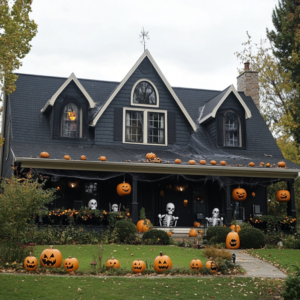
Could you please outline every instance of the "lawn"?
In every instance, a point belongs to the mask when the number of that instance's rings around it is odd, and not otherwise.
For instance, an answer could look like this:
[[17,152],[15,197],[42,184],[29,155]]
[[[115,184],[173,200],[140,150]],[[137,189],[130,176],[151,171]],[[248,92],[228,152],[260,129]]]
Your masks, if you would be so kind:
[[290,249],[259,249],[257,250],[251,250],[247,251],[253,256],[258,255],[259,257],[271,262],[277,264],[282,268],[286,269],[288,273],[292,273],[295,270],[293,266],[294,264],[299,266],[300,268],[300,250]]
[[[192,259],[199,258],[204,266],[208,259],[203,256],[202,250],[172,246],[167,246],[123,245],[113,244],[115,245],[103,245],[102,264],[104,264],[109,258],[113,257],[119,260],[122,269],[126,269],[131,270],[131,265],[134,260],[138,259],[153,264],[155,257],[159,255],[160,251],[172,258],[173,268],[187,267],[188,268]],[[90,263],[98,257],[99,250],[99,246],[95,245],[58,245],[53,248],[60,250],[64,259],[70,256],[78,258],[79,263],[79,272],[83,272],[91,270]],[[36,246],[34,249],[34,254],[38,259],[42,251],[49,246]]]
[[163,277],[151,279],[152,278],[139,278],[109,277],[105,278],[89,277],[56,277],[33,275],[35,276],[0,275],[0,299],[18,300],[57,299],[95,299],[99,300],[112,299],[156,299],[215,299],[224,300],[229,299],[233,300],[248,299],[246,300],[269,299],[279,299],[273,296],[278,296],[282,288],[283,281],[279,280],[242,278],[226,278],[222,277],[208,278],[170,278]]

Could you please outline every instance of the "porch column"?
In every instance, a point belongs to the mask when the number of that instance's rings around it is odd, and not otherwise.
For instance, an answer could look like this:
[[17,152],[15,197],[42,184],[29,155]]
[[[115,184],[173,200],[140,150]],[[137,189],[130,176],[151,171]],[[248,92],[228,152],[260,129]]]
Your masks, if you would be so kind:
[[137,193],[137,180],[135,179],[133,179],[132,184],[132,215],[131,213],[133,223],[137,223],[139,219],[138,210]]
[[230,185],[226,185],[225,189],[226,195],[226,213],[225,218],[226,218],[224,223],[228,226],[232,225],[231,224],[232,218],[232,211],[231,200]]
[[287,215],[289,216],[293,216],[291,217],[296,218],[296,210],[295,201],[294,184],[294,180],[287,180],[287,186],[290,193],[290,201],[287,202]]

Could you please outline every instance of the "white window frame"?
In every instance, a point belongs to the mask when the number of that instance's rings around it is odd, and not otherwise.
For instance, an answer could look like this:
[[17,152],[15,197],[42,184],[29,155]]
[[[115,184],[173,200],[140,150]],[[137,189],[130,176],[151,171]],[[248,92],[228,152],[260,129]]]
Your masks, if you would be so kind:
[[[235,111],[231,110],[227,110],[223,115],[223,147],[234,148],[241,148],[242,146],[242,136],[241,125],[241,121],[240,117]],[[226,136],[225,138],[226,132],[225,117],[228,112],[234,113],[237,116],[239,124],[239,128],[238,132],[239,136],[239,145],[237,146],[226,146]]]
[[[168,125],[167,114],[167,110],[158,110],[139,108],[127,107],[123,107],[123,135],[122,142],[128,144],[148,145],[157,146],[167,146],[168,144],[168,130],[167,123]],[[143,141],[142,143],[130,142],[126,142],[126,111],[138,111],[143,112]],[[164,113],[165,117],[165,143],[163,144],[152,143],[148,143],[148,112],[163,113]]]
[[[159,105],[159,96],[158,91],[156,87],[153,82],[148,79],[143,78],[143,79],[138,80],[134,85],[131,92],[131,105],[133,106],[152,107],[150,108],[157,107],[158,109]],[[144,104],[134,103],[133,101],[133,97],[136,86],[143,81],[145,81],[151,84],[155,91],[156,95],[156,103],[155,105],[151,104]]]

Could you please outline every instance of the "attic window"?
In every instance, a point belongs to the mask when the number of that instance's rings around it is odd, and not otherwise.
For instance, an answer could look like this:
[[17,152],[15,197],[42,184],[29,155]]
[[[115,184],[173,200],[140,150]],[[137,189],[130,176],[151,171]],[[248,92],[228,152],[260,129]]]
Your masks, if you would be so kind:
[[234,147],[240,147],[240,140],[241,130],[240,121],[237,115],[232,112],[226,112],[224,116],[224,131],[225,137],[224,141],[225,145],[223,146]]
[[159,103],[158,91],[152,82],[146,79],[142,79],[138,81],[137,81],[133,87],[132,89],[131,100],[131,105],[140,106],[145,106],[158,107]]
[[78,138],[80,134],[80,119],[78,107],[73,103],[68,103],[68,104],[64,106],[63,110],[61,126],[61,135],[62,137],[73,138]]

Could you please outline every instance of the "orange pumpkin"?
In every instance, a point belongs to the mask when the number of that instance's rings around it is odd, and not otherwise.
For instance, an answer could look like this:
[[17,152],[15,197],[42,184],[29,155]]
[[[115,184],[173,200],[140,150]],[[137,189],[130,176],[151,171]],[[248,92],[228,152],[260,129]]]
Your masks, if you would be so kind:
[[290,199],[290,192],[287,190],[278,190],[276,194],[276,198],[278,202],[288,202]]
[[69,155],[65,155],[64,158],[66,160],[71,160],[71,157]]
[[49,156],[49,153],[45,152],[41,152],[40,155],[41,158],[49,158],[50,154]]
[[179,159],[175,159],[175,163],[177,164],[181,164],[181,160]]
[[[140,233],[144,232],[143,230],[146,228],[143,226],[148,226],[146,225],[150,224],[150,220],[146,219],[146,223],[145,221],[146,224],[144,224],[144,220],[139,220],[137,223],[137,231]],[[148,229],[147,232],[149,229],[148,227]]]
[[186,206],[187,206],[188,202],[189,201],[185,199],[183,202],[183,205]]
[[214,160],[211,160],[210,164],[211,162],[211,165],[216,165],[218,163]]
[[152,153],[147,153],[146,155],[146,159],[153,160],[157,157],[156,156],[155,154],[151,152]]
[[193,225],[195,227],[200,227],[201,225],[202,224],[198,222],[194,222]]
[[203,230],[199,230],[198,232],[202,235],[203,234]]
[[53,246],[50,246],[50,249],[46,249],[41,253],[40,260],[40,265],[43,267],[53,267],[58,268],[61,266],[62,260],[62,255],[60,251],[56,249],[53,249]]
[[82,160],[86,160],[86,156],[83,155],[79,158]]
[[193,259],[190,264],[190,269],[194,270],[198,270],[200,271],[202,269],[203,265],[201,261],[202,260],[197,259]]
[[100,156],[99,160],[102,161],[106,161],[106,157],[104,156]]
[[260,162],[259,166],[264,166],[266,164],[264,162]]
[[36,257],[32,256],[31,256],[31,252],[30,255],[30,256],[26,257],[24,261],[24,268],[28,271],[33,271],[37,269],[38,265],[38,261]]
[[134,273],[141,273],[145,270],[146,266],[145,262],[140,260],[134,260],[132,264],[132,269]]
[[193,228],[191,228],[189,232],[189,237],[197,237],[197,231]]
[[65,259],[63,265],[64,269],[65,267],[66,272],[72,272],[72,271],[74,272],[78,269],[79,265],[79,263],[77,259],[76,258],[72,258],[70,255],[69,258]]
[[286,165],[287,164],[283,161],[279,162],[278,163],[278,167],[280,167],[284,168]]
[[255,163],[253,162],[251,162],[248,164],[250,167],[254,167],[255,165]]
[[209,261],[207,261],[205,266],[210,270],[212,274],[216,273],[218,269],[217,264],[211,260]]
[[150,228],[148,221],[146,225],[145,223],[142,228],[143,232],[148,232]]
[[226,247],[229,249],[239,249],[240,245],[240,239],[238,233],[233,231],[234,232],[229,232],[226,238]]
[[252,192],[252,197],[255,197],[255,192]]
[[206,165],[206,161],[204,160],[200,160],[199,164],[200,163],[202,165]]
[[220,165],[225,166],[227,165],[226,161],[220,161]]
[[107,260],[106,264],[106,268],[108,269],[112,269],[112,268],[116,269],[120,268],[120,264],[118,260],[114,259],[114,257],[112,257],[112,259]]
[[241,188],[237,188],[232,191],[232,198],[237,201],[244,201],[247,197],[247,191],[246,193],[245,189]]
[[196,161],[194,160],[189,160],[188,164],[192,165],[196,165]]
[[268,163],[267,162],[266,167],[271,167],[271,165],[272,164]]
[[172,261],[169,256],[165,255],[164,256],[162,252],[160,252],[160,255],[155,258],[154,263],[154,270],[155,268],[156,272],[161,273],[166,270],[170,270],[172,267]]
[[131,193],[131,185],[129,183],[125,183],[125,181],[122,183],[118,184],[117,188],[116,190],[119,196],[123,196],[128,195]]
[[233,231],[238,233],[241,229],[239,225],[236,225],[232,224],[229,228],[233,230]]
[[168,236],[172,237],[170,236],[172,236],[172,232],[167,232]]

